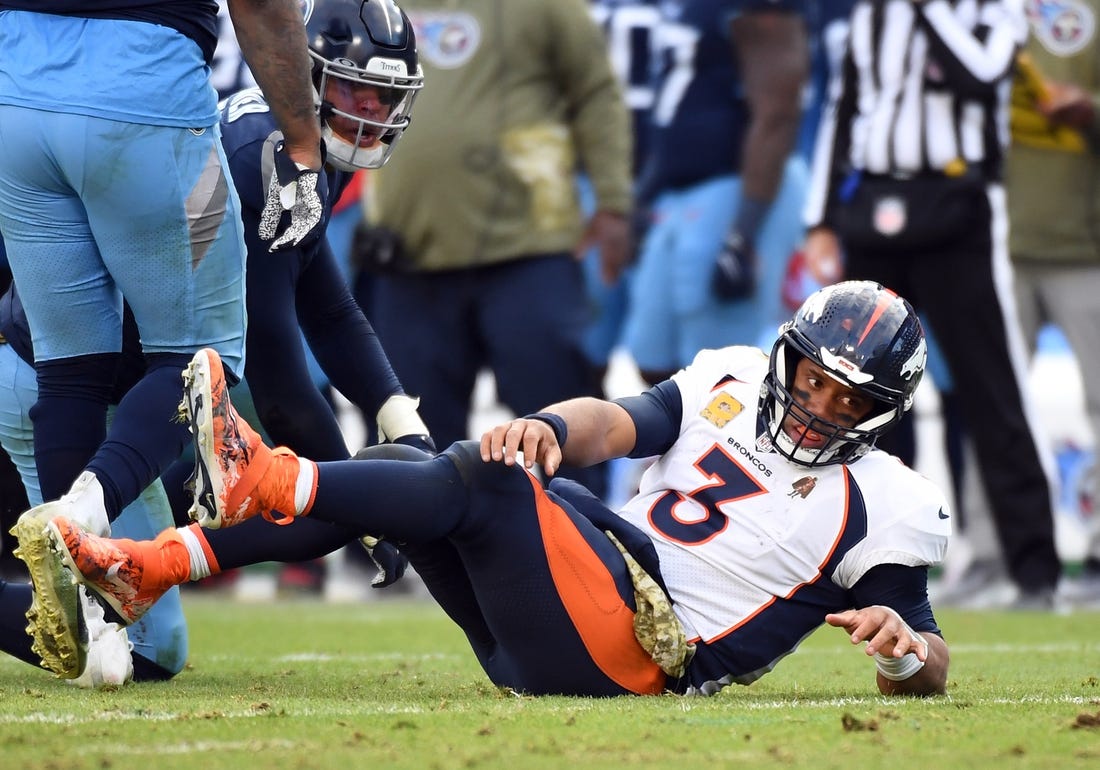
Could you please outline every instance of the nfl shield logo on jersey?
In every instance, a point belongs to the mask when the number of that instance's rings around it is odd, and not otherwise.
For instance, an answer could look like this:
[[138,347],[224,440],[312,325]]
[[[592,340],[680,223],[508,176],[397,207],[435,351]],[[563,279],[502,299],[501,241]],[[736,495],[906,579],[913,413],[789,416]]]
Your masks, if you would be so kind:
[[876,230],[884,236],[895,236],[905,228],[907,218],[906,203],[901,197],[890,196],[876,200],[873,216],[873,223]]

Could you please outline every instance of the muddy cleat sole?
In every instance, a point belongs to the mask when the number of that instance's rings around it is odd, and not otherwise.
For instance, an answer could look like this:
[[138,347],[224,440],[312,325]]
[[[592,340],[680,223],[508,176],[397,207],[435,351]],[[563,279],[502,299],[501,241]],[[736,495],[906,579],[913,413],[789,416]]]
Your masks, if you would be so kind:
[[52,503],[46,503],[23,514],[9,532],[18,539],[18,545],[12,553],[27,565],[34,588],[31,606],[25,615],[28,621],[26,631],[32,638],[32,651],[41,658],[41,665],[64,679],[75,679],[85,670],[87,659],[88,633],[81,608],[77,582],[53,547],[46,524],[53,514]]

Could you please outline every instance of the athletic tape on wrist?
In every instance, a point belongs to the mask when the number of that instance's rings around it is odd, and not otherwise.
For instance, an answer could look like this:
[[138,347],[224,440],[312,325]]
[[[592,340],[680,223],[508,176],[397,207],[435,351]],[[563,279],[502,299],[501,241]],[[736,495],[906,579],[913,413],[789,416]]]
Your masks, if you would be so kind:
[[924,667],[925,663],[919,659],[915,653],[909,653],[900,658],[875,652],[874,657],[877,670],[887,679],[893,681],[899,681],[907,679],[915,674]]

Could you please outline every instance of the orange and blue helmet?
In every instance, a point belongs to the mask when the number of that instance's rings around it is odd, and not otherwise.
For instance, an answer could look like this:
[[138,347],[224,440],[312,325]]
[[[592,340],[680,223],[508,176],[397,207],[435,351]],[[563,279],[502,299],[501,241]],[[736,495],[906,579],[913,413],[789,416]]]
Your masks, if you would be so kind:
[[[898,423],[912,406],[916,389],[926,368],[927,344],[921,324],[912,306],[899,295],[872,281],[848,281],[824,287],[807,298],[791,320],[783,325],[771,353],[769,370],[762,384],[760,410],[763,426],[762,440],[795,463],[812,467],[853,461],[871,449],[878,437]],[[811,360],[837,381],[873,399],[873,409],[854,426],[843,426],[818,417],[796,403],[791,392],[795,369],[801,357]],[[826,440],[819,446],[804,446],[804,439],[791,437],[782,427],[788,416]]]

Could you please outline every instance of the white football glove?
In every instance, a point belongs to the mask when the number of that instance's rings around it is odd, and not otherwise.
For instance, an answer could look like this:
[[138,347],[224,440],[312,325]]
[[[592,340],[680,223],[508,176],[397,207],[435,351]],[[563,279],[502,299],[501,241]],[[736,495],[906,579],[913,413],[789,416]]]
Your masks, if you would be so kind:
[[429,432],[418,412],[419,399],[403,394],[396,394],[389,397],[379,410],[376,417],[381,441],[397,442],[397,440],[409,436],[430,436]]
[[307,244],[321,236],[325,228],[326,200],[328,195],[327,178],[323,172],[315,171],[293,161],[285,152],[285,143],[276,131],[264,142],[262,166],[265,173],[270,173],[265,204],[260,216],[259,233],[262,240],[271,241],[270,251]]

